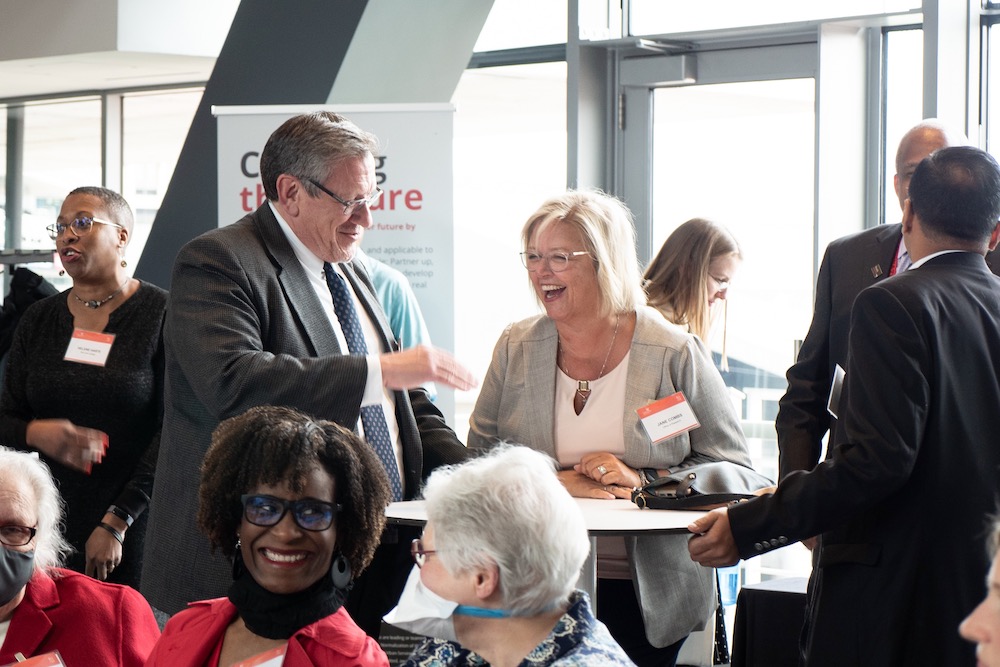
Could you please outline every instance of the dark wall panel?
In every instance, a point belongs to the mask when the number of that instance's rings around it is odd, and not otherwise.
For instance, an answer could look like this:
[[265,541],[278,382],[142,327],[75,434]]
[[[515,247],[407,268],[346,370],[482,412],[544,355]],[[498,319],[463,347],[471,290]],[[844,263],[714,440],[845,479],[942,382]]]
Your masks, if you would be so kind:
[[168,289],[174,259],[182,244],[217,225],[217,143],[216,120],[211,114],[212,105],[325,104],[366,5],[367,0],[242,0],[202,98],[136,271],[136,277]]

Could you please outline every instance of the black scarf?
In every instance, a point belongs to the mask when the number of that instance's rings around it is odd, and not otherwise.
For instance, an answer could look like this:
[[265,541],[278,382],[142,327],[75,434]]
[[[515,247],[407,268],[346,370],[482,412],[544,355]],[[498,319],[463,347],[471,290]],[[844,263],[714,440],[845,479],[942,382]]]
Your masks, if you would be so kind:
[[297,631],[336,612],[346,600],[348,589],[335,588],[331,576],[325,576],[311,586],[300,592],[289,594],[275,594],[261,587],[243,567],[241,554],[237,549],[234,567],[234,581],[228,592],[228,598],[236,607],[247,628],[256,635],[270,639],[288,639]]

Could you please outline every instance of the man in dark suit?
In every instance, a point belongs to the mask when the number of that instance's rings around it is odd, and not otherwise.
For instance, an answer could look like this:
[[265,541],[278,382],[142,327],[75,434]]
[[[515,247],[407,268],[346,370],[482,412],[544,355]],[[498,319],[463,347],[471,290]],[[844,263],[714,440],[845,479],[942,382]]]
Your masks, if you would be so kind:
[[[436,466],[465,460],[467,452],[419,385],[432,381],[464,390],[475,385],[472,376],[449,353],[428,346],[398,351],[364,268],[353,260],[358,241],[372,222],[370,207],[379,197],[374,166],[378,140],[343,117],[325,111],[291,118],[272,134],[261,154],[261,175],[268,202],[233,225],[208,232],[188,243],[176,258],[165,330],[166,361],[165,414],[147,542],[142,590],[154,607],[173,614],[190,601],[224,595],[232,581],[229,562],[211,551],[195,524],[199,470],[212,433],[220,421],[262,404],[286,405],[365,433],[395,483],[397,499],[416,497],[422,479]],[[370,569],[356,583],[347,607],[361,628],[377,637],[380,618],[397,600],[409,568],[409,543],[390,528]]]
[[[842,433],[827,408],[836,365],[846,369],[848,338],[851,308],[858,293],[863,289],[907,268],[911,262],[901,232],[901,223],[883,225],[838,239],[828,246],[820,267],[816,288],[814,316],[795,363],[787,372],[788,389],[779,403],[779,411],[775,421],[779,451],[779,479],[796,470],[811,470],[821,458],[823,437],[829,432],[830,448],[842,441]],[[964,145],[968,143],[965,136],[950,130],[936,120],[928,119],[914,126],[901,139],[895,158],[896,170],[893,183],[902,210],[910,180],[921,160],[934,151],[950,145]],[[995,274],[1000,270],[1000,261],[991,252],[986,260]]]
[[1000,228],[1000,167],[990,155],[974,147],[943,148],[922,161],[913,176],[903,214],[903,236],[914,263],[912,269],[861,291],[852,313],[842,426],[845,442],[810,472],[796,471],[781,479],[774,494],[712,512],[692,524],[689,549],[694,560],[710,567],[727,565],[823,532],[813,577],[804,646],[808,665],[972,665],[974,650],[955,634],[959,623],[978,603],[989,563],[981,544],[1000,486],[1000,448],[995,440],[1000,429],[1000,279],[991,273],[982,256],[996,245]]

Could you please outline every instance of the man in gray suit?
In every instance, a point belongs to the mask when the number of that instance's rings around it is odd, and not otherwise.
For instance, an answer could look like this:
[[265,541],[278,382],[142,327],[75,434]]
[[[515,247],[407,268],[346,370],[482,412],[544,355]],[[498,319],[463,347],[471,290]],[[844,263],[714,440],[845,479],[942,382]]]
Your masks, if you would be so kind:
[[[225,595],[232,581],[229,562],[209,550],[209,542],[196,529],[198,474],[212,431],[220,421],[262,404],[289,406],[363,432],[382,460],[397,499],[416,497],[421,481],[436,466],[465,460],[467,451],[419,386],[431,381],[465,390],[475,385],[472,375],[445,351],[425,346],[399,351],[363,266],[353,260],[358,241],[372,222],[370,207],[379,197],[373,161],[378,149],[376,138],[337,114],[322,112],[292,117],[272,134],[261,154],[261,175],[268,202],[233,225],[207,232],[184,246],[176,259],[164,336],[166,349],[165,415],[146,548],[142,590],[154,607],[173,614],[191,601]],[[377,637],[381,615],[395,604],[409,569],[407,537],[390,527],[370,569],[356,583],[346,607],[366,632]]]

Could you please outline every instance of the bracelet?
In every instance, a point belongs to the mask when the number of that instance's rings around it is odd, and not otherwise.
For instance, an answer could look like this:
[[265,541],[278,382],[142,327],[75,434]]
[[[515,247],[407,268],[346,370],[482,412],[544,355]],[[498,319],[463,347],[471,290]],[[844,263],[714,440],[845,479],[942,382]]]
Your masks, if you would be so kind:
[[112,526],[104,522],[100,522],[99,526],[104,529],[111,533],[120,544],[120,545],[124,546],[124,538],[122,534]]
[[112,514],[126,523],[127,528],[132,526],[134,519],[129,513],[115,505],[111,505],[106,511],[106,513]]

